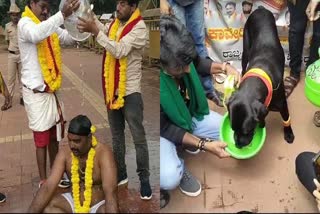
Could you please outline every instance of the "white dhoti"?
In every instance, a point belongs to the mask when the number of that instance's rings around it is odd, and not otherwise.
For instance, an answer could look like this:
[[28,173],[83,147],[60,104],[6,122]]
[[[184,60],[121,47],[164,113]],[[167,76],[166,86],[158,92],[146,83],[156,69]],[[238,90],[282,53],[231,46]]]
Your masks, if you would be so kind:
[[[58,107],[55,95],[52,93],[35,93],[31,90],[23,86],[23,97],[25,109],[26,110],[29,122],[29,127],[31,130],[40,132],[48,130],[56,125],[57,141],[62,141],[62,124],[64,122],[60,120],[60,116],[59,114]],[[63,103],[59,100],[59,104],[61,109],[62,116],[63,114]],[[59,96],[56,91],[57,100]]]

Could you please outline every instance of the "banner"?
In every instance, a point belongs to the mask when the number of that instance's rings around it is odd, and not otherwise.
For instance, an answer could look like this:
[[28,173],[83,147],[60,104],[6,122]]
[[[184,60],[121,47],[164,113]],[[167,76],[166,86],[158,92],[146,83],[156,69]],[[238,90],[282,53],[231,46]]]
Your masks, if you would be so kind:
[[[241,60],[243,48],[243,31],[244,25],[249,15],[257,8],[263,7],[272,12],[275,18],[280,41],[284,50],[286,62],[285,62],[288,67],[290,58],[288,40],[288,32],[290,25],[290,15],[285,0],[236,0],[232,1],[228,0],[204,0],[204,13],[205,25],[206,39],[205,43],[208,50],[208,55],[215,61],[230,61],[240,72],[241,68]],[[310,43],[312,34],[312,24],[309,22],[306,30],[303,55],[303,68],[308,59]]]

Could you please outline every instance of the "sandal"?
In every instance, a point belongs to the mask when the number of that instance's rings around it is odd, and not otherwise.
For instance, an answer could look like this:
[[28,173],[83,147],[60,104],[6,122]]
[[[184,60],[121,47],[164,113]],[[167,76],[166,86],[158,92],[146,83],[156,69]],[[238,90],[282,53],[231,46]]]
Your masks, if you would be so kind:
[[316,111],[313,118],[313,122],[315,126],[320,127],[320,111]]
[[12,103],[10,102],[5,102],[3,106],[1,107],[1,111],[5,111],[11,108],[12,107]]
[[285,78],[284,83],[285,93],[287,99],[290,96],[294,89],[297,85],[300,79],[292,76],[289,76]]

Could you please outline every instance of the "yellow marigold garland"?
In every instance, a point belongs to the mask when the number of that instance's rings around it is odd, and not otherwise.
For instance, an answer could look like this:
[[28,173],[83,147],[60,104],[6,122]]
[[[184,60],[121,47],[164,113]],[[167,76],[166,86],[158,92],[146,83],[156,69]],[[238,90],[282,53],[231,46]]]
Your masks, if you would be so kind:
[[86,163],[85,176],[85,184],[84,199],[83,204],[81,207],[80,198],[80,179],[78,171],[79,169],[79,159],[72,154],[74,153],[71,153],[72,157],[71,174],[72,188],[75,210],[76,213],[89,213],[90,211],[90,207],[92,196],[92,188],[93,180],[92,176],[93,172],[95,152],[95,147],[98,143],[96,138],[93,134],[96,130],[94,126],[91,127],[92,139],[92,146],[90,149]]
[[[37,44],[37,46],[38,58],[44,80],[48,86],[51,93],[59,89],[61,85],[62,79],[62,68],[60,44],[58,36],[55,32],[51,36]],[[41,23],[41,22],[33,13],[27,5],[24,9],[26,10],[22,13],[22,17],[27,17],[31,18],[32,21],[37,24]],[[50,40],[53,53],[53,57],[52,55],[48,44],[49,40]],[[58,71],[56,69],[54,64],[54,60],[55,60]]]
[[[106,58],[104,66],[105,89],[106,91],[106,103],[110,105],[110,109],[118,109],[124,106],[124,97],[126,93],[126,81],[127,61],[127,57],[122,57],[124,58],[119,59],[120,66],[119,71],[119,79],[118,94],[118,98],[114,101],[113,102],[114,92],[115,94],[114,85],[115,71],[116,59],[109,53],[111,52],[107,52]],[[110,30],[109,36],[109,40],[110,39],[114,41],[119,42],[120,38],[121,37],[117,38],[117,33],[120,23],[119,19],[116,19],[112,26]],[[123,29],[132,21],[140,16],[140,12],[138,8],[135,11],[127,22]]]

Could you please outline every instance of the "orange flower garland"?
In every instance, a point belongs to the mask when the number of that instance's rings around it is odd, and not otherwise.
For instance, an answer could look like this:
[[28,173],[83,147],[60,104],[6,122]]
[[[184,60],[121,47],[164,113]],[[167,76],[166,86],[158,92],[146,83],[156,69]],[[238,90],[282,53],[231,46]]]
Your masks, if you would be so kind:
[[[38,59],[42,71],[42,75],[46,84],[48,85],[50,92],[54,92],[60,88],[62,80],[61,67],[62,69],[61,54],[60,45],[58,35],[54,33],[46,39],[37,44]],[[30,17],[33,22],[37,24],[42,23],[33,13],[27,5],[24,9],[26,10],[22,13],[22,17]],[[50,48],[49,43],[51,44],[52,50]]]
[[[127,61],[127,57],[122,57],[124,58],[119,59],[120,66],[119,71],[119,80],[118,93],[118,97],[114,102],[113,100],[114,94],[115,96],[114,83],[115,73],[116,59],[109,53],[111,52],[107,52],[104,68],[105,68],[104,73],[105,82],[106,98],[106,103],[110,105],[110,109],[118,109],[124,106],[124,97],[126,93],[126,81]],[[114,41],[119,42],[120,38],[115,38],[117,37],[117,33],[120,23],[119,19],[116,19],[112,26],[110,30],[109,39],[113,40]],[[138,8],[135,11],[127,22],[123,29],[132,21],[136,19],[136,18],[140,16],[140,12]]]

